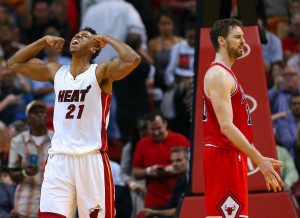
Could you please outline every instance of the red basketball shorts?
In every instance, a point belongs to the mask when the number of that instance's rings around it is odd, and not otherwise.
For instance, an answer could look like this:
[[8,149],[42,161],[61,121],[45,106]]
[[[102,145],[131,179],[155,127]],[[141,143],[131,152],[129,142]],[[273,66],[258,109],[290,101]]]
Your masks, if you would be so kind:
[[204,155],[203,160],[205,188],[205,211],[207,217],[220,217],[229,218],[248,217],[248,181],[247,174],[248,170],[247,163],[247,156],[241,152],[236,150],[227,149],[211,145],[204,145]]

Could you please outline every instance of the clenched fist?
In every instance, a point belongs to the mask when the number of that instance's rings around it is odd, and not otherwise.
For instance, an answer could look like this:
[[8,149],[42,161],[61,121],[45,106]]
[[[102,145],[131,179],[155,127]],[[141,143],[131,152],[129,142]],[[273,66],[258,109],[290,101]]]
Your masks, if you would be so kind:
[[49,46],[53,47],[57,50],[61,52],[65,41],[64,39],[60,37],[47,35],[48,36],[44,36],[46,37],[46,42]]
[[105,36],[103,35],[95,35],[93,41],[95,42],[93,42],[95,47],[96,47],[97,50],[99,50],[105,47],[106,43],[105,39],[104,41]]

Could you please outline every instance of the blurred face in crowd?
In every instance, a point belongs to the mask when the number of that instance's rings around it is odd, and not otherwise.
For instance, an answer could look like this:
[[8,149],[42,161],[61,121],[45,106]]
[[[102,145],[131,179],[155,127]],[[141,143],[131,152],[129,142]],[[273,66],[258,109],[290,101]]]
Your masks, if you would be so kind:
[[14,37],[14,33],[13,28],[6,24],[2,24],[1,26],[0,24],[0,43],[9,43],[13,41]]
[[300,118],[300,96],[292,96],[290,100],[290,109],[294,117],[299,118]]
[[298,1],[293,1],[290,3],[289,10],[291,16],[297,13],[300,13],[300,2]]
[[167,121],[162,119],[163,118],[159,116],[155,116],[157,117],[152,121],[149,120],[147,123],[148,123],[148,131],[149,135],[154,139],[152,140],[156,142],[160,142],[162,141],[166,138],[168,133],[167,128]]
[[178,152],[172,152],[171,155],[171,163],[175,172],[178,174],[185,174],[187,171],[188,161],[185,156],[184,152],[180,151]]
[[14,84],[14,82],[16,78],[16,73],[13,72],[7,68],[5,68],[1,70],[2,77],[1,86],[4,87],[11,88]]
[[285,90],[292,93],[296,93],[299,88],[299,74],[296,69],[295,67],[291,66],[286,66],[283,71],[282,70],[281,76],[283,79],[283,86],[284,90]]
[[28,116],[28,123],[31,129],[34,128],[38,129],[40,128],[44,128],[46,125],[46,109],[40,106],[35,106],[29,111]]
[[195,31],[194,29],[190,29],[186,31],[186,39],[188,43],[191,47],[194,47],[195,45]]
[[300,14],[298,13],[294,15],[291,20],[291,29],[293,33],[294,33],[296,37],[299,37],[300,35]]
[[50,8],[47,2],[37,2],[34,7],[33,13],[35,17],[37,22],[40,23],[47,23],[50,17]]
[[173,33],[174,25],[172,18],[167,16],[162,15],[159,20],[158,27],[159,27],[159,31],[161,34],[162,35],[171,35]]

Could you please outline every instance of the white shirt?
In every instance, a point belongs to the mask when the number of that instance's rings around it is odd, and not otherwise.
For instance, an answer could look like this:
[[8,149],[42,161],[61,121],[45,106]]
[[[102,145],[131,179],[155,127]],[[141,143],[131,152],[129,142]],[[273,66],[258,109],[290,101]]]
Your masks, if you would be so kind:
[[[81,28],[90,27],[92,28],[99,34],[109,35],[118,40],[125,42],[126,37],[128,33],[137,33],[141,35],[142,41],[142,48],[146,48],[147,43],[147,39],[146,30],[141,18],[137,10],[129,3],[123,0],[101,0],[101,1],[89,7],[85,15],[81,24]],[[96,56],[95,63],[99,64],[105,61],[114,59],[118,54],[110,45],[106,45],[97,58]]]

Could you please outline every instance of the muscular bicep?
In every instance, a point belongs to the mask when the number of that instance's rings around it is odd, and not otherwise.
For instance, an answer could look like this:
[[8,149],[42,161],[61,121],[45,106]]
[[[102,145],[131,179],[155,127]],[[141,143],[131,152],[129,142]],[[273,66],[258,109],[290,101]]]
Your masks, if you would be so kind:
[[111,79],[112,81],[119,80],[123,78],[128,75],[131,71],[135,69],[139,63],[139,62],[134,61],[134,57],[132,62],[130,61],[125,61],[119,57],[117,57],[112,60],[113,61],[108,62],[105,73],[107,77]]
[[51,67],[51,64],[46,63],[36,58],[32,58],[32,59],[25,63],[16,63],[10,68],[13,70],[24,75],[33,80],[40,81],[53,81],[53,79],[55,75],[56,70]]

